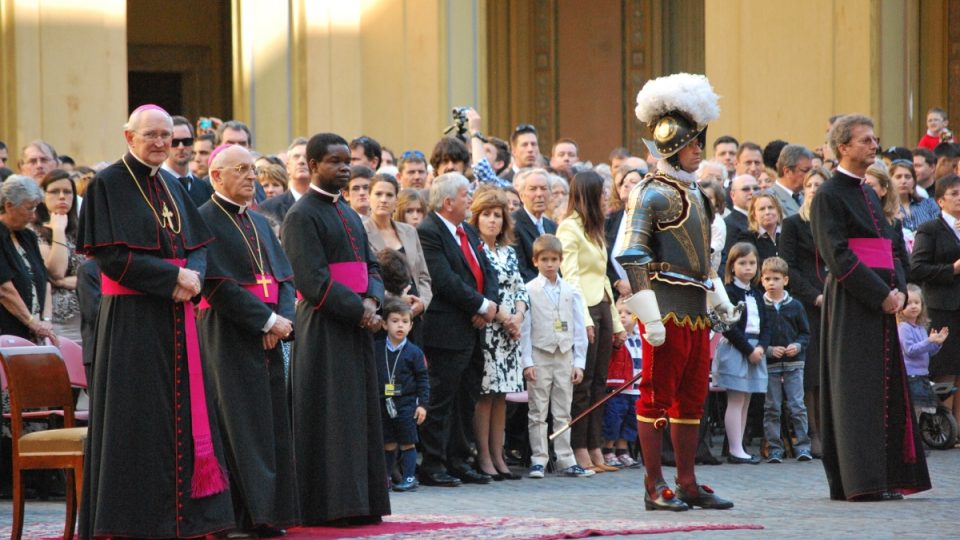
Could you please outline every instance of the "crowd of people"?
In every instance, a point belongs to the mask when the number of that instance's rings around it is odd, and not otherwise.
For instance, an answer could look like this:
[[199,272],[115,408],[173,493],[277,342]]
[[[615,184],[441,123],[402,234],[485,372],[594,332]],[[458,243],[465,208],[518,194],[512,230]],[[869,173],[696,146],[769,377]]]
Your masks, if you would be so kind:
[[[730,508],[693,476],[693,461],[712,463],[703,405],[724,396],[725,410],[711,425],[724,425],[726,462],[737,465],[824,459],[833,498],[884,497],[923,489],[926,467],[880,485],[861,485],[849,471],[870,460],[863,439],[905,456],[915,450],[916,421],[886,406],[891,380],[908,383],[916,403],[930,403],[929,378],[960,384],[960,345],[948,334],[960,331],[960,151],[943,110],[932,109],[917,149],[879,148],[869,118],[831,117],[827,143],[815,148],[779,140],[764,145],[718,136],[706,160],[706,119],[679,107],[642,118],[652,127],[667,120],[693,125],[684,141],[656,139],[646,159],[615,148],[608,163],[581,162],[576,141],[563,137],[543,156],[536,127],[520,123],[506,140],[482,135],[480,114],[470,108],[461,137],[442,137],[431,150],[394,152],[367,135],[348,141],[330,132],[294,139],[283,152],[256,151],[250,130],[238,120],[202,125],[147,104],[133,111],[124,132],[129,151],[118,162],[78,167],[43,140],[29,143],[13,163],[0,142],[0,171],[0,329],[39,342],[64,336],[83,344],[90,383],[91,420],[80,527],[82,536],[188,536],[221,531],[237,537],[277,536],[288,526],[373,524],[390,512],[388,492],[544,477],[550,471],[579,479],[645,464],[647,509]],[[659,469],[668,432],[678,469],[677,490],[668,488]],[[885,397],[858,401],[836,395],[855,379]],[[708,368],[662,367],[661,354],[706,359]],[[872,371],[841,360],[867,355],[882,363]],[[852,231],[843,216],[861,217],[867,232]],[[614,389],[624,390],[604,405],[581,415]],[[752,439],[763,440],[758,453],[747,452]],[[523,475],[512,460],[527,455]],[[893,431],[904,444],[888,443]]]

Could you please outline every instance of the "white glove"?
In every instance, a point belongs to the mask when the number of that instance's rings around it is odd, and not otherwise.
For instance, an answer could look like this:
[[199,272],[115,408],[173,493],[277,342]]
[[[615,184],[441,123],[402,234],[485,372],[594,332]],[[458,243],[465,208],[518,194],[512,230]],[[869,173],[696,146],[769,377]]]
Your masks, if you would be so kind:
[[719,279],[713,278],[714,290],[707,292],[707,302],[709,307],[719,315],[723,323],[730,325],[735,323],[739,320],[740,315],[730,301],[726,292]]
[[624,302],[628,308],[637,316],[639,320],[644,326],[645,332],[642,337],[652,346],[657,347],[663,344],[665,340],[665,329],[659,309],[655,293],[651,290],[644,290],[634,294]]

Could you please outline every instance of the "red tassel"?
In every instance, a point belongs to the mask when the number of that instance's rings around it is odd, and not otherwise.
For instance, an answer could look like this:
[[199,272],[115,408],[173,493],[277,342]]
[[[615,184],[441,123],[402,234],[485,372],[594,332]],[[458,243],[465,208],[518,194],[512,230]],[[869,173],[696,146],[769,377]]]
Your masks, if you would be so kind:
[[228,487],[228,481],[226,472],[217,461],[215,455],[206,456],[197,456],[194,465],[194,472],[192,480],[192,497],[196,499],[213,495],[225,491]]

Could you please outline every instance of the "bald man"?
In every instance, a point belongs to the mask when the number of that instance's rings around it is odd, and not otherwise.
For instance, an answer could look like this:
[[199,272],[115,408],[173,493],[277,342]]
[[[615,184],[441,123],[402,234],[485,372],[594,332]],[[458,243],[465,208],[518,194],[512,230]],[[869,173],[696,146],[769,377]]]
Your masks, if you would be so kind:
[[282,528],[296,524],[299,515],[281,341],[291,339],[295,294],[290,265],[267,219],[249,208],[254,198],[256,180],[253,157],[245,147],[224,145],[213,151],[209,170],[214,192],[213,198],[200,207],[199,212],[216,238],[208,247],[208,267],[198,321],[205,373],[211,380],[211,389],[220,419],[239,532],[261,537],[282,535]]

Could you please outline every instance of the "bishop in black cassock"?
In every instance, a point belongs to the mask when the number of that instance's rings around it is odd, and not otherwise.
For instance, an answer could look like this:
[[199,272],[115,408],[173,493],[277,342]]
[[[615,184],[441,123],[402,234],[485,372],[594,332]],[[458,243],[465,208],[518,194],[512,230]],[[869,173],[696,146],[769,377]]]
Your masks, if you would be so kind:
[[842,159],[835,175],[820,187],[811,207],[811,223],[816,249],[830,271],[825,285],[821,329],[821,425],[824,465],[832,500],[882,500],[930,489],[930,481],[906,380],[895,315],[902,306],[908,257],[901,234],[886,220],[880,200],[861,176],[874,159],[877,145],[870,120],[865,117],[845,117],[838,120],[829,136],[833,142],[836,130],[849,130],[849,139],[834,149]]
[[133,111],[125,135],[131,151],[96,176],[88,188],[80,219],[77,247],[96,259],[100,271],[103,291],[98,320],[94,356],[90,428],[87,440],[83,494],[79,530],[82,539],[97,536],[153,538],[195,537],[233,527],[234,519],[220,451],[216,416],[207,406],[194,321],[192,296],[198,295],[206,267],[206,245],[213,239],[180,183],[164,181],[157,173],[171,145],[172,121],[160,107],[145,106]]
[[211,401],[218,413],[230,478],[238,529],[263,536],[274,536],[298,521],[295,472],[283,359],[278,340],[291,338],[295,298],[292,269],[266,218],[248,208],[254,197],[254,162],[249,152],[239,145],[215,150],[211,157],[211,178],[216,192],[198,211],[217,239],[208,246],[207,257],[208,263],[198,321],[205,371],[213,387]]
[[290,260],[297,289],[302,298],[297,307],[295,326],[296,334],[290,373],[294,444],[299,482],[301,516],[304,525],[374,523],[390,512],[380,418],[378,381],[374,358],[372,332],[381,327],[375,308],[383,299],[384,287],[360,217],[340,198],[340,190],[349,180],[350,153],[345,140],[334,134],[318,134],[307,143],[307,154],[311,175],[311,189],[287,212],[282,231],[283,247]]

